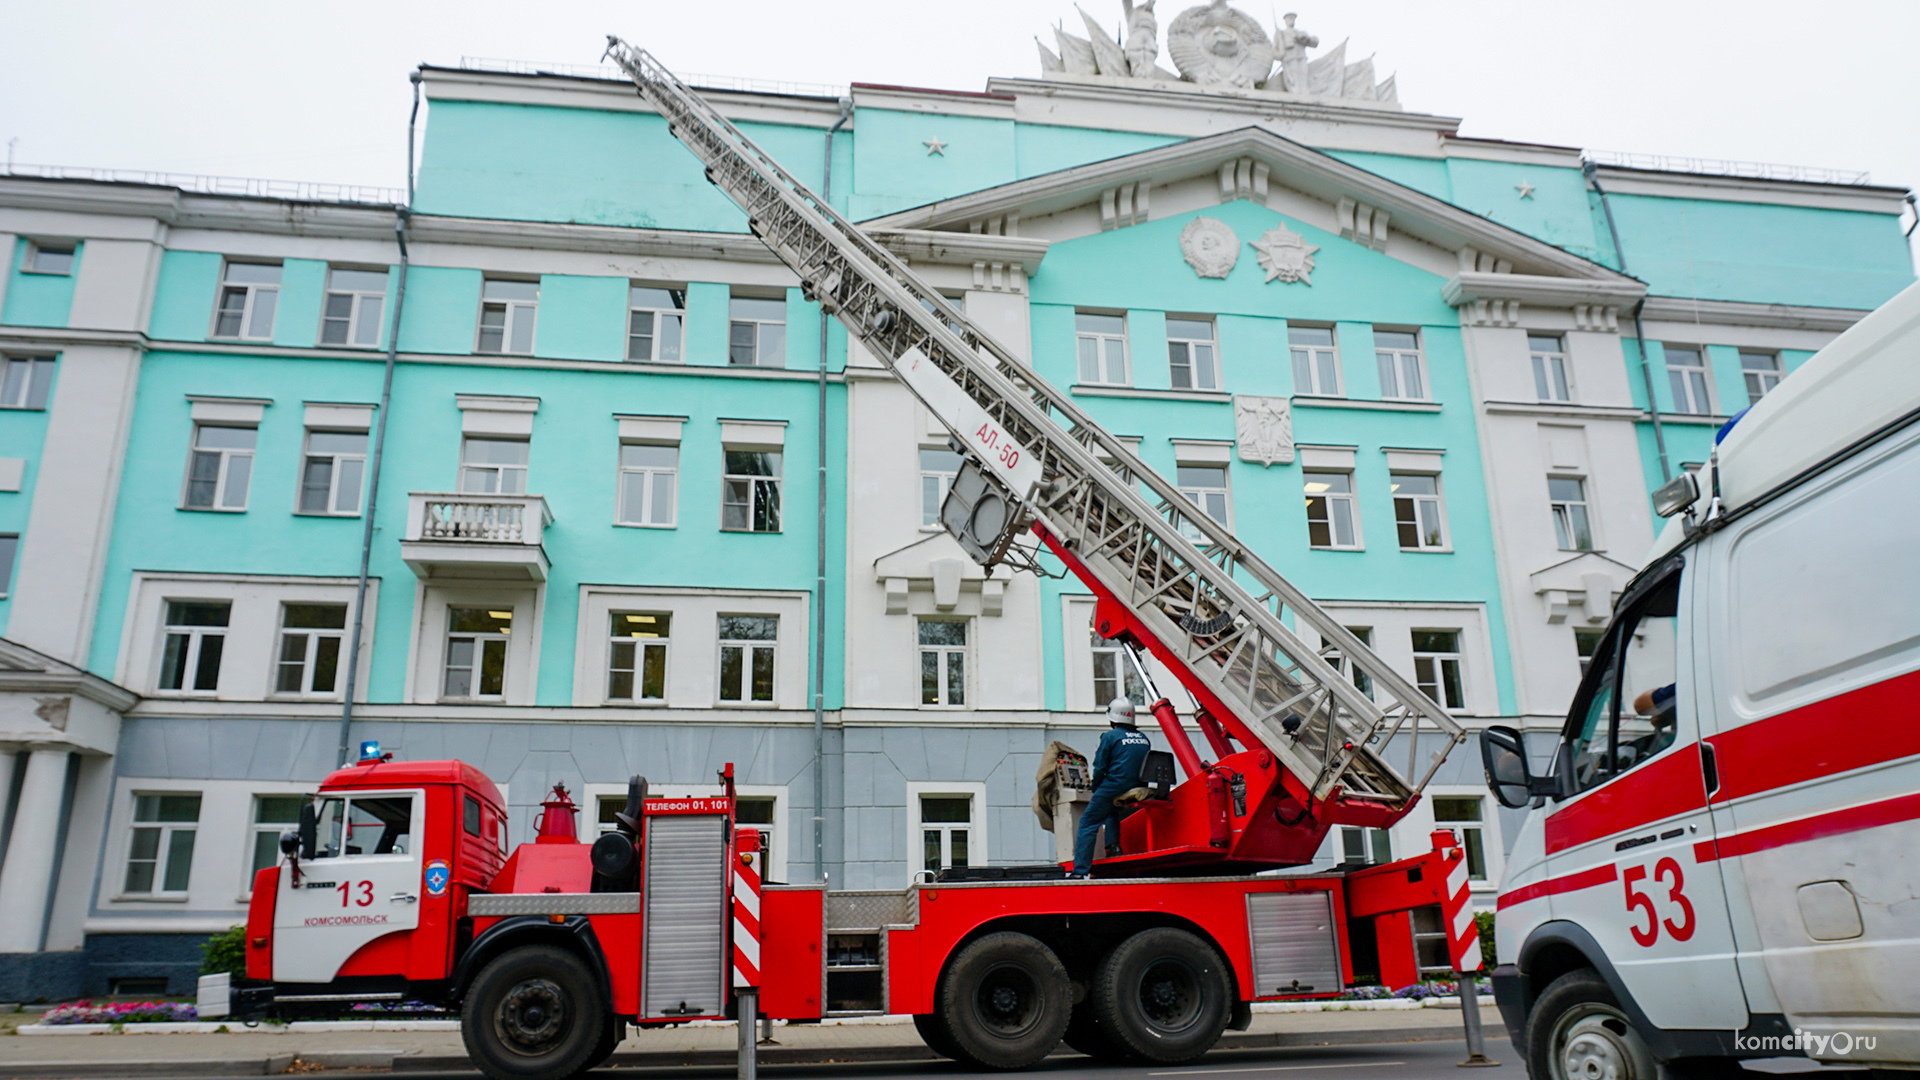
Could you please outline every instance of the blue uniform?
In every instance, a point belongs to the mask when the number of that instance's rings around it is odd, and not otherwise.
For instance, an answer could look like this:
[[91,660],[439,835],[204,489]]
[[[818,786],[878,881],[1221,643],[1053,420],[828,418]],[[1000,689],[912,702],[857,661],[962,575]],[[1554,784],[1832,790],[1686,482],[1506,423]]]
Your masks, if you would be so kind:
[[1101,825],[1111,822],[1110,831],[1118,828],[1113,803],[1115,798],[1138,785],[1146,757],[1151,748],[1150,740],[1136,729],[1116,726],[1102,736],[1094,761],[1094,785],[1089,804],[1080,822],[1075,845],[1074,872],[1084,874],[1090,871],[1096,834]]

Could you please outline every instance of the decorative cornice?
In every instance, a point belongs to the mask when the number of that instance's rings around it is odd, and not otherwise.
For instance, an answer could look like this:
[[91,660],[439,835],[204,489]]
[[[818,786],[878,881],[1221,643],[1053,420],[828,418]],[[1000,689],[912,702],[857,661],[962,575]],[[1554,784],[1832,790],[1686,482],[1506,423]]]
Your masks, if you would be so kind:
[[1230,394],[1223,392],[1141,389],[1128,387],[1080,384],[1074,384],[1069,388],[1073,396],[1128,398],[1178,401],[1208,404],[1230,404],[1232,399]]
[[1759,203],[1860,211],[1898,215],[1904,208],[1907,188],[1894,186],[1856,185],[1737,177],[1599,166],[1595,175],[1609,194]]
[[1463,270],[1448,281],[1442,291],[1442,299],[1451,306],[1458,307],[1481,300],[1518,302],[1533,307],[1569,309],[1579,305],[1593,305],[1629,308],[1647,293],[1645,284],[1626,277],[1607,279],[1571,279],[1530,274],[1481,272]]
[[1483,403],[1484,411],[1491,415],[1519,415],[1573,419],[1609,419],[1635,421],[1647,418],[1646,412],[1636,406],[1614,406],[1584,405],[1562,402],[1515,402],[1490,400]]
[[82,669],[55,659],[11,640],[0,638],[0,692],[40,692],[73,694],[98,703],[116,712],[123,713],[142,700],[138,694]]
[[1442,404],[1435,402],[1394,401],[1323,397],[1296,395],[1291,400],[1295,408],[1320,408],[1370,410],[1421,413],[1438,413],[1442,411]]
[[1138,106],[1184,107],[1213,116],[1243,115],[1250,119],[1281,118],[1409,129],[1449,135],[1458,130],[1460,118],[1364,107],[1358,103],[1330,104],[1318,99],[1256,91],[1236,91],[1181,82],[1140,82],[1057,75],[1046,79],[989,78],[988,92],[1022,98],[1045,98],[1093,101]]
[[1871,312],[1864,310],[1692,299],[1649,295],[1641,313],[1643,321],[1669,321],[1784,329],[1816,330],[1836,333],[1846,331]]
[[913,263],[969,266],[984,263],[1018,268],[1029,277],[1036,272],[1052,242],[1042,239],[968,232],[964,233],[914,229],[872,229],[867,231],[869,236],[889,250]]

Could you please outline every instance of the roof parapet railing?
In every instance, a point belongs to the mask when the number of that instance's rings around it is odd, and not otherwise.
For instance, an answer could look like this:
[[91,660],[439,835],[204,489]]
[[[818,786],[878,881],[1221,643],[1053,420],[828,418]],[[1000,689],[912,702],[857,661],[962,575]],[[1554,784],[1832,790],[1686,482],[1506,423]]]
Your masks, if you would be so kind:
[[[615,64],[584,64],[463,56],[459,65],[462,70],[530,75],[554,75],[582,78],[606,79],[625,83],[629,80],[627,74]],[[681,73],[679,77],[687,84],[713,90],[837,99],[846,95],[847,87],[837,85],[689,73]]]
[[15,163],[0,165],[0,177],[11,177],[135,184],[175,188],[193,194],[274,199],[283,201],[390,206],[405,205],[405,189],[366,185],[214,176],[157,171],[78,166]]
[[1634,169],[1751,179],[1853,186],[1865,186],[1871,183],[1869,172],[1796,165],[1601,150],[1585,150],[1584,158],[1599,165]]

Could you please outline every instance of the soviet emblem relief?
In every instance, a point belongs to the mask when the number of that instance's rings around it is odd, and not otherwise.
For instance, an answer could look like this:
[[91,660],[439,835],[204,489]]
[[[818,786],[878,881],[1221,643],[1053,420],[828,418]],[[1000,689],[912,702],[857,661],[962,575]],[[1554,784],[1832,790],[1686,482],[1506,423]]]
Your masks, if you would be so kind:
[[1198,216],[1183,229],[1179,241],[1184,258],[1201,278],[1226,279],[1238,261],[1237,237],[1229,226],[1217,219]]
[[1276,463],[1287,464],[1295,460],[1295,449],[1291,427],[1290,405],[1287,398],[1237,395],[1234,399],[1237,449],[1241,460],[1270,466]]
[[1282,224],[1268,231],[1258,240],[1248,242],[1256,251],[1260,264],[1266,272],[1265,281],[1269,283],[1277,279],[1287,283],[1298,282],[1311,285],[1310,274],[1314,267],[1314,254],[1321,249],[1316,245],[1308,244],[1302,235],[1292,231]]

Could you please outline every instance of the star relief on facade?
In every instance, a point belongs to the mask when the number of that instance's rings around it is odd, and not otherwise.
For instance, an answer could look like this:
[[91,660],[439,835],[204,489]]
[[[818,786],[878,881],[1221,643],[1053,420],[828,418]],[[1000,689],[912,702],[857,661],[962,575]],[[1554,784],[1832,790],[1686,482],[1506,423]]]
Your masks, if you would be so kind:
[[1196,217],[1184,228],[1179,239],[1180,247],[1186,261],[1200,277],[1222,279],[1227,278],[1238,261],[1238,240],[1231,228],[1220,220],[1208,217]]
[[1267,231],[1260,239],[1248,242],[1256,251],[1259,262],[1266,273],[1265,281],[1269,283],[1276,279],[1288,283],[1312,284],[1309,276],[1314,267],[1314,255],[1321,248],[1306,242],[1305,237],[1281,224]]
[[1292,430],[1289,399],[1282,397],[1236,395],[1234,399],[1236,443],[1237,452],[1240,460],[1267,465],[1293,463],[1296,455]]

